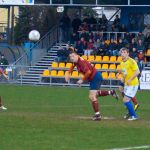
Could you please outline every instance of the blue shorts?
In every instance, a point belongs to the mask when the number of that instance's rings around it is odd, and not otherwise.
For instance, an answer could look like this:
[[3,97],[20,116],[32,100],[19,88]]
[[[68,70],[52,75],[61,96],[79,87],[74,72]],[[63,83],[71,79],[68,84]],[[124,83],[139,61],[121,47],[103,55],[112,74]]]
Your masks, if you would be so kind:
[[124,87],[124,83],[120,81],[119,85],[123,87]]
[[102,76],[100,72],[96,72],[95,76],[94,77],[90,82],[90,90],[96,90],[100,89],[101,85],[101,84],[103,80]]

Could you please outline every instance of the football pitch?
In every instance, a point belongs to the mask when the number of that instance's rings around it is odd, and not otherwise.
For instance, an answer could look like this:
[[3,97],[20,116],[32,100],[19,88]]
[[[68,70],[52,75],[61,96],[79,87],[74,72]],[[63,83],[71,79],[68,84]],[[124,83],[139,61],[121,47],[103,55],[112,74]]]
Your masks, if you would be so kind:
[[140,106],[137,112],[140,120],[130,122],[122,118],[126,112],[121,100],[117,101],[112,96],[102,97],[99,98],[99,104],[103,119],[100,121],[92,121],[91,119],[93,112],[90,102],[88,99],[88,88],[53,87],[43,86],[26,86],[4,85],[0,85],[0,95],[3,97],[5,106],[9,109],[6,111],[0,111],[0,150],[122,150],[131,149],[150,150],[150,91],[138,91],[137,97],[140,103]]

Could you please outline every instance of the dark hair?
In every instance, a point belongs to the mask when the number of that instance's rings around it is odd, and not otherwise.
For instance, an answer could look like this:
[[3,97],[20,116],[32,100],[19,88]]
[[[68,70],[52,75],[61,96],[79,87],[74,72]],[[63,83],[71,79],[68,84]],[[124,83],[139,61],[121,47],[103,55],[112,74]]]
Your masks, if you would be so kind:
[[129,53],[129,49],[125,47],[124,47],[120,49],[120,53],[122,51],[125,51]]
[[71,51],[70,50],[69,55],[75,53],[73,54],[77,54],[76,51]]
[[76,51],[76,49],[75,48],[71,46],[71,47],[68,48],[69,51]]

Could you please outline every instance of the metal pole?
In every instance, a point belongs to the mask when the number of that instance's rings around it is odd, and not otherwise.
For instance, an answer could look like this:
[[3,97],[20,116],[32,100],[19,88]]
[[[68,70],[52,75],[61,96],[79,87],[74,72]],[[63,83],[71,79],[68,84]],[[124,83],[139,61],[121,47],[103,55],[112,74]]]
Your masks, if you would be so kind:
[[8,6],[8,10],[7,23],[7,42],[10,43],[10,6]]
[[10,7],[12,8],[11,21],[11,44],[15,43],[14,42],[14,6]]

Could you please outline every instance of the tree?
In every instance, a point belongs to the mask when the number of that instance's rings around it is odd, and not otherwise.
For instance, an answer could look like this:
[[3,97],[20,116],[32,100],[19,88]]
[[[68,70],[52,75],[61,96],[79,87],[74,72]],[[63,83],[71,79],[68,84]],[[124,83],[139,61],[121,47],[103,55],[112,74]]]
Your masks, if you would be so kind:
[[19,16],[16,17],[15,36],[14,34],[15,39],[15,43],[21,43],[27,41],[28,41],[28,35],[31,30],[35,29],[39,31],[41,35],[42,36],[48,32],[51,28],[53,26],[57,23],[57,19],[56,14],[57,16],[56,9],[54,8],[52,8],[44,6],[23,6],[19,8]]

